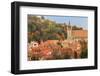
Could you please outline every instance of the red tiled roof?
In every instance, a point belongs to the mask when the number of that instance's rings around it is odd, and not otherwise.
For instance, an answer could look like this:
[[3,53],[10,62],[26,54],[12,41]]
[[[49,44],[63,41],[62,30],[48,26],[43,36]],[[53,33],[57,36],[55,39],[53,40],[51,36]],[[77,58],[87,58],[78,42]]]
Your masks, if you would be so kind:
[[77,37],[83,38],[87,38],[88,36],[88,31],[86,30],[72,30],[72,36]]

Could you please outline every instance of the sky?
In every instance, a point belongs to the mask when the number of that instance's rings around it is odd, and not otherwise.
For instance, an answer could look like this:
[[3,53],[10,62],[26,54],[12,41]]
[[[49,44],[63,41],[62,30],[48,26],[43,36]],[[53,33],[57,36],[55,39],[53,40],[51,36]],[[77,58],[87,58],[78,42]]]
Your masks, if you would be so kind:
[[81,27],[85,29],[88,29],[88,17],[76,16],[44,16],[45,19],[48,19],[56,22],[57,23],[64,23],[68,24],[70,20],[70,22],[71,25],[75,25]]

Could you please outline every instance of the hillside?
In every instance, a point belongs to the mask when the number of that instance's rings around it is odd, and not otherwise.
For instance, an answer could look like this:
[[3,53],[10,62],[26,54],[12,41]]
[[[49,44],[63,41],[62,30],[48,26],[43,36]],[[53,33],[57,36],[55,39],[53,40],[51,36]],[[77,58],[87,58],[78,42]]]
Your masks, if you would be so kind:
[[[67,38],[67,27],[69,27],[70,29],[71,26],[67,24],[64,23],[60,24],[62,23],[57,23],[54,21],[46,19],[42,16],[42,18],[36,16],[30,15],[28,15],[28,42],[33,41],[37,41],[44,40],[42,41],[51,40],[61,40],[62,39],[63,40]],[[84,29],[76,26],[72,26],[72,30],[81,30]]]

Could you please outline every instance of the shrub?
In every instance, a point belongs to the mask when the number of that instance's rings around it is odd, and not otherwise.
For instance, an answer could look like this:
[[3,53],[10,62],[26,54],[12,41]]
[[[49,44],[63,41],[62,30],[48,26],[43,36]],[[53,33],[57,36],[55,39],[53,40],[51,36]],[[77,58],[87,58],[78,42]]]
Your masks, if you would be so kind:
[[86,49],[82,51],[81,56],[81,58],[87,58],[88,56],[88,49],[86,47]]

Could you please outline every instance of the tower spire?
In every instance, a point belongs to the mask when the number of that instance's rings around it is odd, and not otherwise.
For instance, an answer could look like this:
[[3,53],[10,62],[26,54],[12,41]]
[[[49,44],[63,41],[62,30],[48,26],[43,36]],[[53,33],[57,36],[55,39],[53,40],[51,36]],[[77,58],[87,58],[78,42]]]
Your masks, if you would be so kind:
[[69,24],[68,24],[70,27],[70,21],[69,19]]
[[72,39],[72,27],[70,23],[70,21],[69,21],[67,29],[67,39]]

